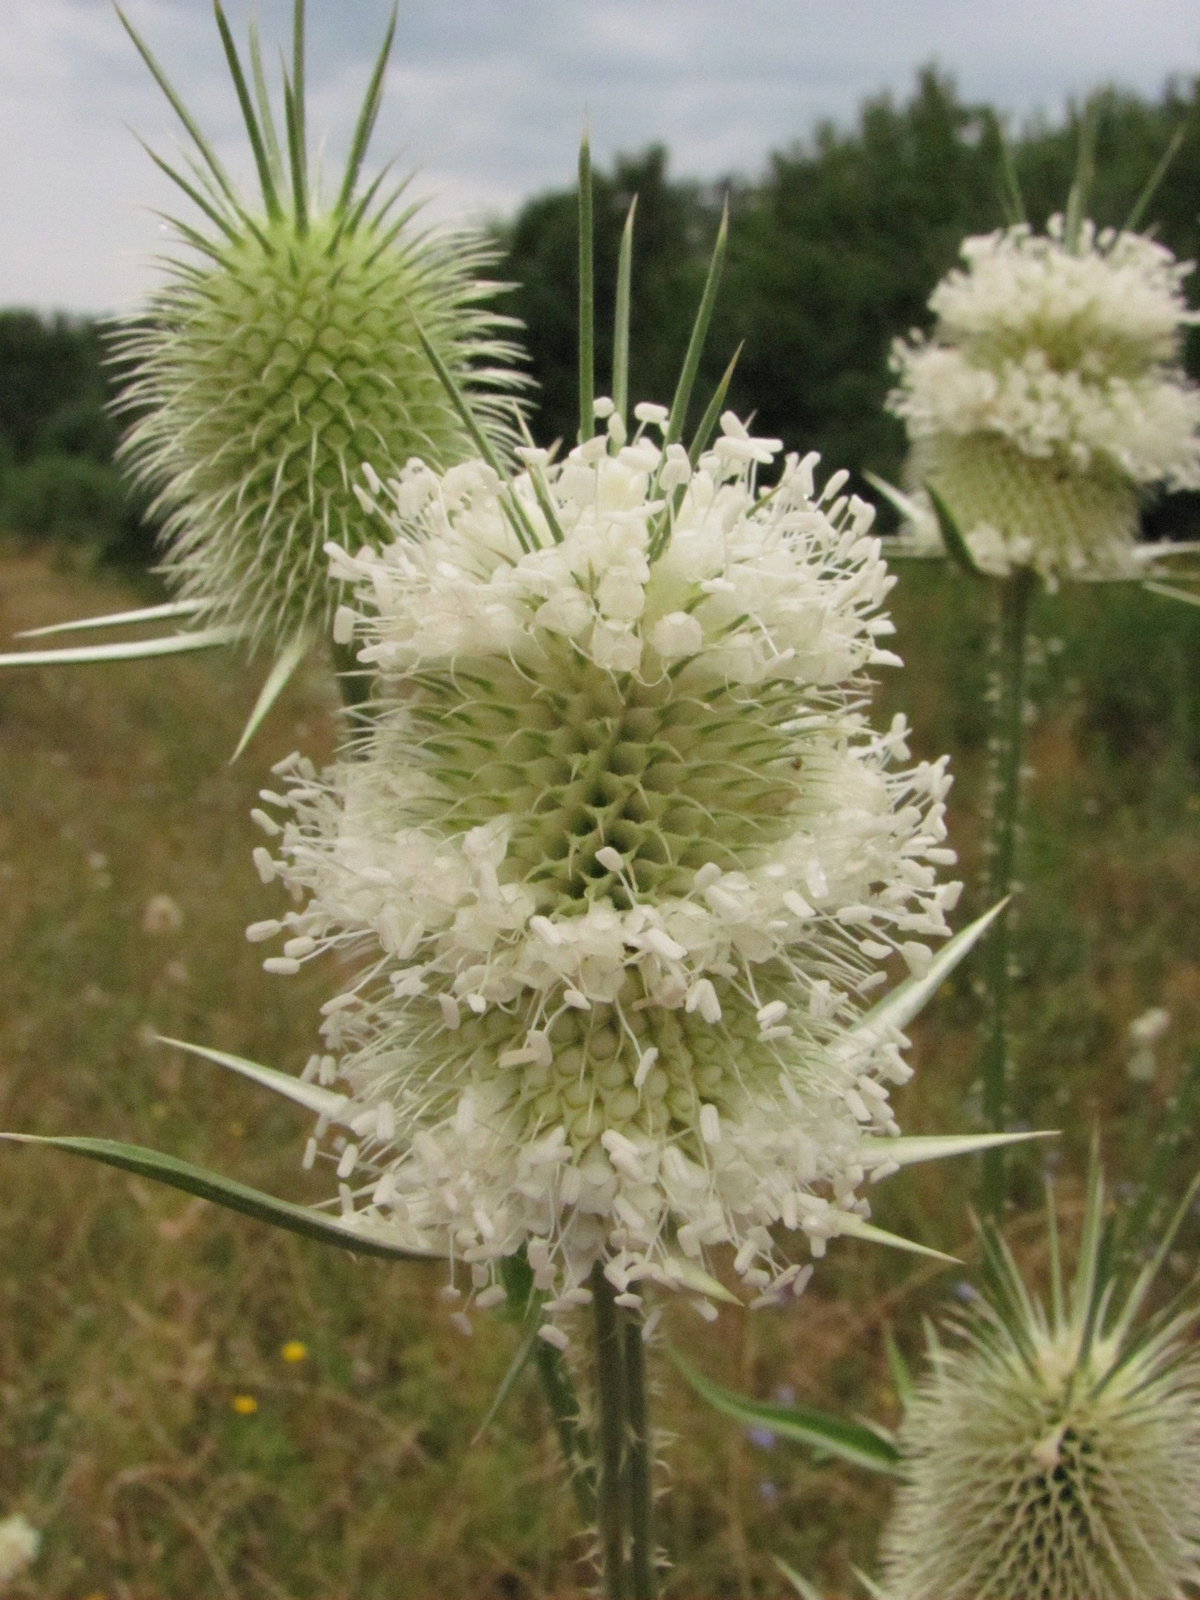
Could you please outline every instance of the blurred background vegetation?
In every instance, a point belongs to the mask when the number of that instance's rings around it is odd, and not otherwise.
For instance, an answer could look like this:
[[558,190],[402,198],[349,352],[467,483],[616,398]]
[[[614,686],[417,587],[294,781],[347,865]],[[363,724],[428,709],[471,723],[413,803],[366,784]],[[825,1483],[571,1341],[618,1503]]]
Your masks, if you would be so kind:
[[[589,1578],[539,1395],[524,1385],[472,1446],[517,1338],[500,1314],[480,1318],[469,1344],[447,1327],[438,1267],[354,1262],[146,1183],[38,1151],[0,1152],[0,1514],[22,1509],[45,1534],[45,1553],[11,1593],[33,1600],[416,1600],[582,1596]],[[297,744],[320,761],[334,743],[332,684],[315,663],[294,682],[242,762],[227,762],[264,670],[224,655],[0,676],[0,1128],[100,1134],[155,1145],[295,1199],[317,1199],[321,1184],[298,1170],[306,1119],[248,1085],[154,1042],[160,1032],[298,1069],[312,1048],[327,972],[281,982],[264,975],[242,928],[278,908],[249,865],[248,811],[273,762]],[[1200,1035],[1200,612],[1127,586],[1082,587],[1039,599],[1016,985],[1016,1114],[1032,1125],[1066,1130],[1054,1152],[1069,1231],[1092,1126],[1100,1124],[1111,1177],[1132,1179]],[[667,399],[727,188],[733,217],[728,272],[710,346],[708,381],[746,341],[731,403],[794,447],[822,449],[827,464],[897,474],[903,435],[882,412],[890,339],[925,321],[924,302],[966,233],[999,225],[996,118],[927,72],[907,105],[870,102],[853,131],[826,130],[772,160],[761,182],[703,186],[672,181],[663,150],[622,161],[596,184],[601,314],[610,310],[617,239],[629,197],[638,191],[632,392]],[[95,324],[0,313],[0,527],[20,537],[0,552],[0,634],[152,600],[151,532],[112,463],[114,383]],[[778,1596],[773,1551],[835,1594],[849,1595],[887,1509],[887,1484],[738,1427],[699,1406],[662,1359],[655,1361],[659,1421],[674,1433],[660,1534],[675,1556],[670,1594]],[[668,1337],[707,1372],[736,1388],[894,1421],[899,1411],[883,1350],[886,1329],[916,1359],[923,1314],[945,1311],[961,1275],[842,1240],[798,1306],[751,1316],[727,1307],[711,1329],[680,1302],[668,1307]],[[988,659],[986,598],[936,564],[907,564],[892,599],[906,668],[880,686],[876,715],[909,714],[918,755],[953,754],[952,834],[969,888],[960,917],[979,910]],[[524,317],[546,441],[574,428],[575,204],[564,192],[532,200],[501,236],[509,307]],[[1120,223],[1178,124],[1188,133],[1153,207],[1162,240],[1186,259],[1200,253],[1200,86],[1152,102],[1112,95],[1101,123],[1095,217]],[[914,1033],[916,1076],[898,1105],[906,1132],[969,1127],[980,1009],[970,968],[957,972]],[[878,1220],[972,1262],[967,1206],[977,1177],[971,1162],[917,1168],[878,1190]],[[1074,161],[1071,123],[1027,129],[1013,149],[1034,222],[1062,203]],[[1129,1021],[1159,1004],[1173,1013],[1153,1080],[1129,1076]],[[1030,1209],[1013,1225],[1014,1248],[1035,1279],[1045,1264],[1041,1219]],[[1182,496],[1148,513],[1156,532],[1192,529],[1194,503]],[[1037,1207],[1042,1149],[1017,1163],[1022,1206]],[[1190,1273],[1194,1241],[1170,1267]]]
[[[827,464],[896,478],[903,452],[903,429],[881,409],[890,383],[886,358],[893,338],[928,324],[926,301],[967,235],[1001,225],[999,122],[991,107],[961,102],[949,80],[928,68],[905,105],[884,97],[866,103],[853,130],[827,126],[771,157],[761,178],[703,184],[672,179],[662,146],[617,161],[613,173],[595,178],[598,325],[611,325],[618,241],[630,199],[638,194],[631,343],[631,394],[669,401],[725,199],[731,210],[729,259],[697,394],[714,386],[734,349],[744,346],[729,398],[733,408],[791,448],[820,450]],[[111,461],[119,431],[107,411],[120,377],[104,363],[102,330],[95,322],[0,311],[0,527],[59,539],[85,556],[144,562],[152,550],[152,532]],[[523,320],[532,376],[538,385],[535,431],[543,442],[572,435],[576,422],[576,201],[572,190],[531,199],[511,223],[496,228],[499,277],[518,286],[502,302]],[[1186,137],[1149,210],[1158,236],[1182,260],[1200,256],[1200,85],[1168,87],[1156,102],[1112,91],[1100,119],[1092,214],[1099,224],[1121,224],[1178,127]],[[1079,115],[1073,110],[1061,125],[1033,125],[1011,139],[1013,158],[1033,224],[1063,206],[1074,168]],[[1200,496],[1184,495],[1149,511],[1152,533],[1200,532]],[[1186,355],[1189,371],[1200,376],[1200,330],[1193,330]],[[602,349],[597,383],[610,382]]]

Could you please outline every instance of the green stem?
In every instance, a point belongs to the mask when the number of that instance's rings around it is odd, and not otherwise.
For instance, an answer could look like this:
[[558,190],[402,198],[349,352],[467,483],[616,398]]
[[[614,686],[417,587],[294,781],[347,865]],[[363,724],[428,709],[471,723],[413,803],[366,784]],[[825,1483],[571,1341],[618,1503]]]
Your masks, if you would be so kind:
[[654,1600],[657,1591],[655,1567],[652,1508],[652,1455],[648,1419],[642,1317],[635,1311],[626,1313],[624,1318],[625,1380],[628,1413],[629,1455],[628,1463],[629,1523],[631,1550],[631,1584],[633,1600]]
[[[991,753],[991,820],[987,884],[989,905],[1013,893],[1021,778],[1027,651],[1030,613],[1036,578],[1031,568],[1019,568],[999,584],[998,692]],[[984,977],[987,993],[987,1014],[982,1065],[983,1115],[988,1131],[1004,1131],[1007,1114],[1011,932],[1011,907],[1001,912],[988,937],[984,953]],[[985,1217],[998,1218],[1002,1213],[1005,1195],[1004,1154],[997,1148],[985,1154],[982,1198]]]
[[343,705],[346,710],[352,711],[363,705],[370,699],[372,688],[371,675],[358,663],[356,645],[331,645],[334,669],[337,675],[337,682]]
[[596,1518],[597,1504],[595,1477],[591,1459],[591,1446],[585,1429],[581,1426],[577,1399],[559,1352],[540,1339],[535,1342],[534,1357],[544,1396],[552,1415],[561,1453],[568,1470],[578,1512],[585,1526],[590,1526]]
[[607,1600],[629,1600],[625,1563],[626,1491],[624,1467],[627,1405],[625,1364],[620,1309],[615,1304],[615,1291],[604,1274],[602,1264],[597,1262],[591,1274],[594,1319],[599,1450],[598,1519],[604,1595]]

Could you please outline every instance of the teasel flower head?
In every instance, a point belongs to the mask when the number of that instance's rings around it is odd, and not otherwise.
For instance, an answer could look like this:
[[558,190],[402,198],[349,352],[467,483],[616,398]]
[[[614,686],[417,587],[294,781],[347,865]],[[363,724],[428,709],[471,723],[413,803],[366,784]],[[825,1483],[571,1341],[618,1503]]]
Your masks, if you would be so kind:
[[377,682],[357,745],[324,774],[293,757],[259,819],[275,842],[256,853],[261,874],[290,888],[296,908],[248,930],[252,939],[287,938],[265,967],[286,974],[327,950],[360,963],[356,982],[325,1006],[326,1056],[309,1069],[345,1081],[352,1142],[335,1151],[346,1222],[464,1262],[488,1297],[498,1263],[523,1247],[553,1310],[571,1304],[596,1259],[626,1295],[642,1280],[712,1289],[705,1253],[726,1244],[752,1300],[772,1304],[809,1275],[777,1254],[775,1234],[799,1236],[818,1257],[838,1233],[873,1235],[864,1185],[905,1160],[888,1092],[910,1076],[896,1023],[861,1024],[892,956],[926,976],[960,886],[936,881],[945,863],[946,762],[908,764],[904,718],[877,733],[866,719],[870,667],[898,662],[882,645],[889,578],[866,504],[842,494],[843,472],[814,488],[814,459],[789,456],[773,489],[760,492],[755,476],[780,450],[725,413],[717,443],[694,462],[681,444],[655,441],[667,408],[642,405],[632,440],[611,402],[596,401],[608,427],[557,462],[528,447],[525,473],[508,485],[482,460],[438,472],[415,461],[386,486],[372,473],[364,498],[389,531],[385,547],[329,548],[333,577],[357,595],[333,625]]
[[400,185],[378,178],[363,188],[359,179],[380,100],[395,18],[379,54],[336,194],[324,202],[309,169],[305,120],[303,0],[296,0],[293,67],[284,77],[285,135],[278,134],[252,28],[248,80],[219,3],[217,20],[262,185],[261,205],[243,199],[152,55],[124,17],[126,28],[182,121],[194,148],[182,170],[154,156],[202,214],[198,224],[172,223],[182,251],[165,259],[166,281],[117,340],[117,360],[130,374],[122,405],[132,424],[122,447],[124,464],[154,494],[154,511],[162,517],[161,569],[180,603],[195,602],[198,624],[234,627],[254,645],[276,652],[292,640],[326,637],[337,591],[328,584],[322,546],[327,539],[356,543],[371,535],[353,491],[365,461],[394,474],[415,454],[444,468],[471,453],[469,439],[422,346],[418,326],[469,395],[483,428],[502,446],[510,439],[516,351],[505,335],[512,323],[485,306],[498,287],[481,278],[496,252],[478,233],[422,228]]
[[1027,1288],[1009,1251],[993,1234],[986,1241],[991,1286],[958,1321],[951,1344],[931,1334],[930,1367],[907,1402],[898,1437],[903,1478],[883,1543],[882,1590],[892,1600],[1164,1600],[1191,1592],[1200,1580],[1200,1356],[1188,1332],[1198,1313],[1194,1292],[1175,1299],[1154,1317],[1141,1317],[1146,1297],[1196,1187],[1127,1293],[1117,1272],[1124,1261],[1103,1218],[1103,1183],[1094,1164],[1074,1284],[1064,1292],[1051,1207],[1053,1298],[1049,1313]]
[[1055,215],[1042,235],[1023,223],[963,242],[963,264],[940,282],[928,303],[936,318],[931,334],[895,342],[891,358],[898,381],[887,404],[905,423],[912,447],[906,474],[914,491],[932,490],[961,533],[976,567],[1001,576],[1020,566],[1034,569],[1052,584],[1060,579],[1140,578],[1146,569],[1136,550],[1139,509],[1150,491],[1200,488],[1200,394],[1179,365],[1181,334],[1198,317],[1187,309],[1182,285],[1193,264],[1177,262],[1167,248],[1131,230],[1102,229]]

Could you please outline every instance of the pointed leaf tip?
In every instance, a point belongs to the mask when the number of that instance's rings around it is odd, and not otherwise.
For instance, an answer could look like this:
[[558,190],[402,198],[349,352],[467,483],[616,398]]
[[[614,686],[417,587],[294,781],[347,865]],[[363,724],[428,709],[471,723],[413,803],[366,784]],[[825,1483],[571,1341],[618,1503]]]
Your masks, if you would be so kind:
[[919,1255],[951,1265],[961,1265],[959,1258],[880,1228],[866,1221],[854,1213],[839,1213],[839,1227],[841,1235]]
[[281,650],[264,683],[230,760],[231,765],[237,761],[302,662],[312,643],[305,634],[299,634],[292,638]]
[[438,1259],[432,1251],[396,1245],[374,1233],[360,1232],[337,1217],[282,1200],[211,1171],[151,1149],[103,1139],[71,1136],[42,1136],[0,1132],[0,1140],[57,1149],[85,1157],[192,1194],[257,1220],[321,1243],[330,1244],[354,1254],[406,1260]]
[[319,1116],[325,1116],[332,1122],[339,1122],[350,1102],[346,1095],[230,1053],[165,1036],[157,1035],[159,1042],[227,1068],[268,1088]]
[[760,1401],[737,1393],[707,1378],[676,1350],[668,1346],[668,1355],[680,1374],[702,1399],[714,1408],[745,1426],[765,1427],[782,1438],[820,1450],[867,1470],[895,1475],[900,1453],[886,1434],[864,1424],[807,1406],[781,1405]]
[[1006,897],[950,939],[934,958],[926,973],[920,979],[914,976],[904,980],[859,1020],[851,1031],[855,1035],[862,1035],[882,1027],[904,1028],[923,1008],[942,983],[974,947],[1009,904],[1011,897]]

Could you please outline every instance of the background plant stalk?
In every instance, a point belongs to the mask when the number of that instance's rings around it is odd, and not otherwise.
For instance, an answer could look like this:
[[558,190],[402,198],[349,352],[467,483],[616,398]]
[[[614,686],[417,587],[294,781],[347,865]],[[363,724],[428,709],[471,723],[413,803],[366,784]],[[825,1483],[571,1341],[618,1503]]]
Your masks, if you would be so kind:
[[[997,584],[998,628],[997,698],[990,754],[991,817],[987,846],[987,901],[992,905],[1013,895],[1020,802],[1029,624],[1036,575],[1030,568],[1018,568]],[[984,1045],[981,1068],[983,1117],[987,1131],[1004,1131],[1009,1105],[1009,1011],[1011,984],[1011,905],[1007,905],[996,920],[983,949],[983,968],[987,1002]],[[984,1154],[982,1204],[985,1217],[999,1217],[1005,1198],[1005,1152],[997,1147]]]

